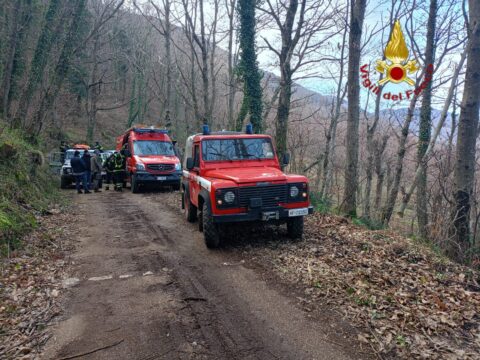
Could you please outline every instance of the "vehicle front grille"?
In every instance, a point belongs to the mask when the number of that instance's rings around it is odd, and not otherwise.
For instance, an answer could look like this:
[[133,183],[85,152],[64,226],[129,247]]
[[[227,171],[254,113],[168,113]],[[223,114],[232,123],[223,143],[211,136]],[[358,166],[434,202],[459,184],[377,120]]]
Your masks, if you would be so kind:
[[174,169],[175,165],[173,164],[149,164],[148,163],[147,168],[154,171],[170,171]]
[[250,203],[250,198],[262,198],[262,208],[278,206],[279,203],[283,203],[287,202],[287,187],[286,183],[281,185],[256,186],[254,187],[239,187],[239,207],[248,207]]

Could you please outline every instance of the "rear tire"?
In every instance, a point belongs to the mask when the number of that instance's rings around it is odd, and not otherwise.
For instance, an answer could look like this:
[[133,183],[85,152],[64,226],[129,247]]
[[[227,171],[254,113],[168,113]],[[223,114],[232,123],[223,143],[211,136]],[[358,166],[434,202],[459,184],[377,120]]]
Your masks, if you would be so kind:
[[61,179],[61,185],[60,183],[61,189],[67,189],[70,184],[70,183],[67,179],[62,176]]
[[185,217],[188,222],[193,223],[197,218],[197,208],[192,204],[190,200],[188,191],[184,190],[184,197]]
[[221,239],[220,235],[220,231],[218,225],[214,223],[208,206],[205,202],[202,207],[203,223],[203,230],[205,243],[207,248],[211,249],[218,248],[220,245]]
[[131,177],[131,192],[134,193],[138,193],[139,191],[139,185],[135,174],[132,174]]
[[303,235],[304,225],[304,220],[303,216],[299,216],[301,217],[295,217],[291,219],[287,220],[287,233],[289,238],[296,240],[301,239]]

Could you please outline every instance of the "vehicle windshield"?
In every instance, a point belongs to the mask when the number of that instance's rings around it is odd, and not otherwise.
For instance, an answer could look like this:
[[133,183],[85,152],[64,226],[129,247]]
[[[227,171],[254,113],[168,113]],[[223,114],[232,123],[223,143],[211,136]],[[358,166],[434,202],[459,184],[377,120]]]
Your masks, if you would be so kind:
[[159,155],[174,156],[175,154],[172,142],[153,140],[138,140],[134,142],[134,154],[140,156]]
[[233,139],[221,139],[203,140],[202,145],[202,156],[204,161],[240,160],[271,159],[275,158],[272,145],[270,139],[266,138],[235,138]]

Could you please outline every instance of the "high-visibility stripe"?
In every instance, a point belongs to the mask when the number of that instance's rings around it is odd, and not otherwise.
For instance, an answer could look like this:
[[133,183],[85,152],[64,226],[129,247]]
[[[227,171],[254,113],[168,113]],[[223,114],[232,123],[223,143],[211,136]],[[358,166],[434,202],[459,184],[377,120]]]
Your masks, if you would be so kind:
[[210,192],[211,190],[211,182],[208,180],[200,176],[196,175],[193,174],[185,170],[183,170],[183,175],[184,177],[196,182],[202,187],[206,189],[206,190]]

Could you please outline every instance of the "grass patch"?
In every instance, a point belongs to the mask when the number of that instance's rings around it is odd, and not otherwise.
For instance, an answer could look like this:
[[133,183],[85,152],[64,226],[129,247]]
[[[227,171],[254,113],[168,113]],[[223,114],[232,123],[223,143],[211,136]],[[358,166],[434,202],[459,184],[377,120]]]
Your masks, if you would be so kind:
[[312,192],[308,195],[310,195],[310,200],[316,211],[322,213],[322,214],[333,213],[334,211],[331,200],[321,196],[322,195],[318,192]]
[[385,227],[380,221],[376,221],[376,220],[364,217],[353,217],[352,219],[352,223],[359,226],[362,226],[371,230],[380,230],[385,229]]
[[4,123],[0,122],[0,256],[7,256],[10,251],[21,247],[21,237],[36,226],[36,215],[42,214],[56,202],[60,202],[62,198],[58,189],[58,180],[54,177],[45,161],[42,153],[24,139],[21,132],[4,127]]

